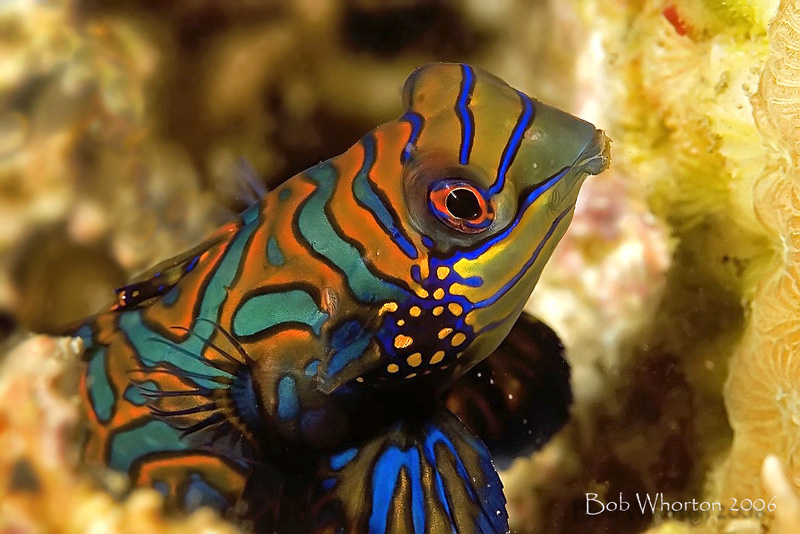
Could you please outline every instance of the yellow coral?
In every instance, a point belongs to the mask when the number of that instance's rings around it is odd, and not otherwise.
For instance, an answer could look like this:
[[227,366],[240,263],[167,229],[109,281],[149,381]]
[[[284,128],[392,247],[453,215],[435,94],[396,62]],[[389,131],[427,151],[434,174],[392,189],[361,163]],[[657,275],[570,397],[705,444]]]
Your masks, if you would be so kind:
[[784,0],[770,28],[771,56],[762,76],[758,95],[754,100],[759,124],[770,150],[770,159],[755,188],[754,202],[760,218],[769,229],[780,252],[771,272],[759,285],[752,304],[752,315],[745,339],[731,360],[729,380],[726,385],[726,401],[735,435],[732,449],[724,468],[722,484],[726,490],[738,495],[767,495],[758,477],[764,457],[773,453],[788,464],[790,478],[796,486],[800,483],[800,338],[800,196],[797,165],[800,160],[800,132],[796,120],[800,103],[800,65],[798,61],[798,43],[800,39],[800,2]]

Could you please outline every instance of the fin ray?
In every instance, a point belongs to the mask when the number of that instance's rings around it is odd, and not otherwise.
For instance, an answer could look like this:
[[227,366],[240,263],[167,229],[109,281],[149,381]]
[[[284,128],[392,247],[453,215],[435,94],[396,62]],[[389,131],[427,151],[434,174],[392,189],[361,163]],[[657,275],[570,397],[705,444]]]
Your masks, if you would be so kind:
[[335,531],[351,534],[375,533],[386,534],[502,534],[508,531],[507,517],[501,483],[485,446],[455,417],[438,405],[436,411],[420,421],[396,423],[365,442],[343,450],[326,458],[318,474],[309,520],[309,531],[316,533]]
[[485,442],[495,461],[502,467],[507,467],[514,458],[530,454],[539,448],[567,422],[572,398],[570,383],[570,368],[564,357],[564,348],[555,332],[542,322],[523,313],[506,339],[494,353],[473,368],[450,388],[444,398],[445,405]]

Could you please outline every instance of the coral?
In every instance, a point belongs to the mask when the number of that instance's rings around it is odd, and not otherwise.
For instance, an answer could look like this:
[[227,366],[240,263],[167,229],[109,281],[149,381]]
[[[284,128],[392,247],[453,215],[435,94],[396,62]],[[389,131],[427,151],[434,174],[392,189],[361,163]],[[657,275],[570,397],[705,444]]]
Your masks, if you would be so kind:
[[790,480],[796,485],[800,484],[800,396],[797,353],[800,342],[800,241],[798,237],[798,211],[800,207],[797,166],[800,156],[800,138],[796,120],[800,96],[800,65],[797,50],[800,27],[797,2],[783,1],[769,29],[771,50],[769,60],[762,75],[758,93],[754,98],[756,117],[770,151],[769,161],[755,186],[754,201],[760,219],[770,232],[778,254],[768,273],[759,284],[752,302],[750,320],[744,340],[732,357],[725,395],[732,427],[735,433],[732,448],[721,474],[723,487],[732,492],[771,497],[759,480],[760,467],[767,454],[773,454],[788,464]]

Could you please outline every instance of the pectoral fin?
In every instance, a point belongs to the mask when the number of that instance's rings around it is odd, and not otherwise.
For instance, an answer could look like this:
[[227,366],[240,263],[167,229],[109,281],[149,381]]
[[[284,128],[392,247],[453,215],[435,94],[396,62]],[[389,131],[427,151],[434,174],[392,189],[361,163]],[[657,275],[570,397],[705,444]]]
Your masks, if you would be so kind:
[[570,384],[570,368],[564,357],[564,348],[555,332],[542,322],[523,313],[505,340],[495,352],[459,380],[446,394],[444,399],[445,405],[485,442],[498,466],[505,468],[514,458],[532,453],[549,440],[568,420],[572,396]]
[[324,459],[318,473],[308,520],[308,530],[315,533],[382,534],[501,534],[509,531],[502,486],[485,446],[455,417],[440,406],[434,414],[419,421],[397,423],[371,439],[343,449]]

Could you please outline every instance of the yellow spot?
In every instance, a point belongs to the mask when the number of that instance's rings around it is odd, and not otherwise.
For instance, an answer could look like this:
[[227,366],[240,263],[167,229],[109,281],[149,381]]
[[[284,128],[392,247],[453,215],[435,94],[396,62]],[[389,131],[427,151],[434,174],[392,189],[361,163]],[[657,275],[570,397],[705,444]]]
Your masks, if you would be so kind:
[[449,311],[456,317],[460,316],[463,311],[463,309],[459,304],[455,303],[450,303],[448,306]]
[[453,332],[453,328],[445,328],[439,331],[438,335],[439,339],[443,339],[451,333]]
[[417,317],[421,315],[421,310],[422,309],[417,306],[412,306],[409,311],[409,314],[413,317]]
[[422,361],[422,357],[420,352],[413,354],[407,358],[407,363],[412,367],[416,367],[420,365]]
[[432,365],[437,364],[442,361],[446,353],[442,350],[440,350],[435,353],[434,354],[429,363]]
[[399,319],[396,324],[398,325],[396,326],[403,326],[405,324],[405,320],[401,319]]
[[441,266],[437,268],[437,276],[440,280],[444,280],[448,275],[450,272],[450,268],[445,266]]
[[440,300],[444,297],[445,293],[444,289],[440,288],[438,288],[434,291],[433,295],[435,299]]
[[408,375],[404,378],[408,379],[413,378],[418,375],[416,374],[418,373],[412,373]]
[[388,302],[384,304],[383,304],[380,310],[379,311],[380,314],[383,314],[387,312],[393,312],[397,311],[399,305],[395,302]]
[[427,298],[429,295],[428,291],[423,288],[419,288],[417,291],[417,295],[421,298]]
[[363,377],[360,377],[356,378],[356,381],[360,383],[363,383],[364,382],[364,378]]
[[434,316],[438,316],[442,314],[444,309],[443,306],[438,306],[434,308],[432,312]]
[[397,373],[399,370],[399,366],[393,363],[387,366],[387,371],[390,373]]
[[466,338],[465,334],[459,332],[454,335],[451,340],[451,344],[454,346],[458,346],[464,342]]
[[395,348],[400,349],[405,348],[409,346],[413,343],[413,338],[409,336],[406,336],[402,334],[398,334],[394,340],[394,344]]

